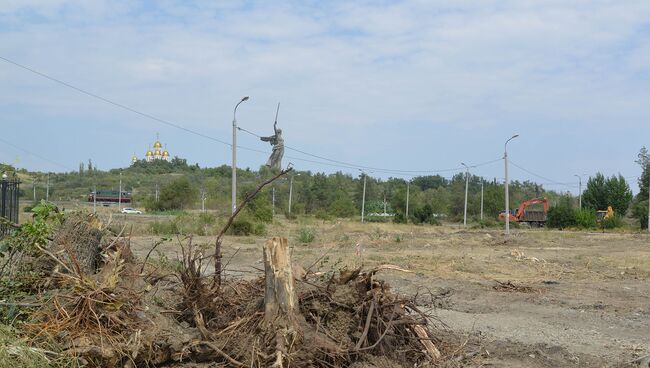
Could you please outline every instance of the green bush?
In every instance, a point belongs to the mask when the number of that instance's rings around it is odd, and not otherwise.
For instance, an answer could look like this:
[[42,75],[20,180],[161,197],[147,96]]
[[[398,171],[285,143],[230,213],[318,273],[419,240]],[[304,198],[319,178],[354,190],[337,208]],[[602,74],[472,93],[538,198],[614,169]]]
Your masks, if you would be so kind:
[[239,236],[247,236],[253,233],[253,223],[246,219],[235,219],[230,228],[230,232],[234,235]]
[[622,216],[618,215],[614,215],[614,216],[607,218],[602,221],[602,228],[607,229],[612,229],[619,228],[624,226],[624,222]]
[[597,227],[596,214],[594,210],[588,209],[575,210],[575,223],[577,227],[585,229],[589,229]]
[[402,224],[406,223],[406,218],[403,212],[397,212],[393,218],[393,222],[396,223]]
[[551,207],[548,212],[546,225],[551,228],[555,228],[562,229],[576,225],[576,216],[574,210],[568,206],[559,206]]
[[319,209],[314,214],[315,218],[327,221],[332,219],[332,218],[325,210]]
[[253,226],[252,233],[255,235],[262,236],[266,235],[266,226],[264,223],[260,222],[256,223],[255,222]]
[[347,198],[341,198],[333,202],[329,205],[328,212],[331,216],[342,218],[346,218],[354,216],[356,213],[356,209],[351,199]]
[[306,227],[301,227],[298,232],[297,240],[301,242],[302,243],[310,243],[314,241],[315,237],[315,232],[312,228]]
[[648,200],[637,200],[634,204],[632,208],[632,216],[638,219],[641,229],[648,229]]
[[150,224],[152,234],[157,235],[164,235],[179,234],[180,232],[177,225],[176,221],[157,221]]

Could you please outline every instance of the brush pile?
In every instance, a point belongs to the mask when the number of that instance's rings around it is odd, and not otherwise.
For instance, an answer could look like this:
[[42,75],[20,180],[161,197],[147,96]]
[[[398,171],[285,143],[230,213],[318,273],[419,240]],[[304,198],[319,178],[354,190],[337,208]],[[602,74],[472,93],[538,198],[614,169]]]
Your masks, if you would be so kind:
[[[307,272],[297,265],[292,265],[286,238],[272,238],[264,247],[265,273],[252,280],[232,279],[216,282],[212,274],[206,274],[204,261],[210,259],[193,246],[191,238],[178,242],[182,250],[182,263],[174,273],[164,275],[147,264],[139,264],[131,253],[128,239],[115,235],[103,240],[99,248],[99,259],[94,268],[88,260],[81,265],[75,247],[50,244],[46,255],[56,267],[52,268],[50,287],[36,296],[41,305],[29,318],[27,333],[34,346],[58,346],[58,354],[73,357],[83,366],[95,367],[186,366],[270,367],[330,367],[353,366],[419,367],[434,366],[442,360],[432,328],[434,321],[417,307],[413,299],[393,293],[387,284],[376,278],[376,274],[386,268],[402,270],[389,265],[370,270],[346,270],[334,273]],[[62,227],[60,231],[75,231],[93,228],[78,224]],[[96,247],[98,236],[93,229],[92,244]],[[70,239],[64,234],[59,234],[53,239]],[[94,258],[86,254],[85,260]]]

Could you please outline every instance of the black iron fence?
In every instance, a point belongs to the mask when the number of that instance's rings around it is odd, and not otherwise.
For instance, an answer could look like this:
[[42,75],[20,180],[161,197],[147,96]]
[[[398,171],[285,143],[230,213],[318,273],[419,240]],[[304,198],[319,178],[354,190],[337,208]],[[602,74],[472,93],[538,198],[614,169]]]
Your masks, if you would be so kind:
[[[19,180],[12,178],[8,178],[4,174],[0,181],[0,217],[12,223],[18,223],[19,207]],[[2,221],[0,224],[0,239],[13,230],[12,226],[6,223],[6,221]]]

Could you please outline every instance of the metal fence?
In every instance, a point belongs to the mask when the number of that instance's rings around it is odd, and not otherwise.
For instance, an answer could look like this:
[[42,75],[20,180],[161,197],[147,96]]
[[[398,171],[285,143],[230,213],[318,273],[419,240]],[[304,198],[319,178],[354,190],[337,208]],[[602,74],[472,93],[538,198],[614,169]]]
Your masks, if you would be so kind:
[[[19,181],[16,179],[9,179],[4,174],[0,181],[0,216],[12,223],[18,223],[19,205]],[[3,220],[0,224],[0,238],[4,237],[12,231],[13,227],[8,224]]]

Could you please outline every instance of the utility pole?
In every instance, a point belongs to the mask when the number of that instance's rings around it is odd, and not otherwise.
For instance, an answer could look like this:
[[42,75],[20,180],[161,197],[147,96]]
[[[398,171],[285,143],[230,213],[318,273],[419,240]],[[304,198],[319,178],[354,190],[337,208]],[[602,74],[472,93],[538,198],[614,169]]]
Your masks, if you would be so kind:
[[275,217],[275,186],[273,186],[272,189],[272,216]]
[[93,213],[96,214],[96,200],[97,194],[96,185],[94,186],[93,199]]
[[35,179],[33,179],[33,201],[35,204],[36,200],[36,192]]
[[484,182],[483,178],[481,178],[481,221],[483,221],[483,186]]
[[409,213],[409,209],[410,185],[410,180],[408,180],[407,183],[406,202],[406,209],[405,222],[408,223]]
[[47,176],[46,193],[46,201],[49,201],[49,186],[50,182],[49,179],[50,175],[48,172]]
[[235,107],[233,112],[232,133],[232,184],[231,205],[232,213],[234,214],[236,210],[236,194],[237,190],[236,183],[236,168],[237,170],[236,161],[237,135],[236,134],[237,129],[236,114],[237,108],[242,102],[246,101],[250,98],[246,95],[237,103]]
[[505,142],[504,147],[504,152],[505,174],[505,213],[506,223],[505,227],[506,231],[506,235],[510,235],[510,225],[509,227],[510,219],[509,196],[509,190],[508,185],[509,187],[508,176],[508,164],[507,145],[509,141],[520,136],[517,134],[515,134]]
[[293,174],[290,178],[289,198],[288,201],[288,210],[289,218],[291,214],[292,200],[292,196],[293,178],[294,177]]
[[159,198],[159,186],[157,182],[155,185],[155,202],[158,202]]
[[121,211],[122,190],[122,172],[120,172],[119,186],[118,201],[118,210]]
[[205,208],[206,192],[204,187],[202,187],[201,192],[202,210],[202,212],[205,212]]
[[464,211],[464,227],[468,226],[467,225],[467,213],[468,193],[469,171],[469,168],[464,162],[460,164],[466,168],[466,179],[465,192]]
[[361,218],[361,222],[364,223],[365,207],[366,186],[366,182],[367,174],[364,172],[360,170],[361,171],[364,178],[363,185],[362,203]]
[[578,177],[579,181],[579,209],[582,209],[582,187],[581,176],[576,174],[574,176]]

